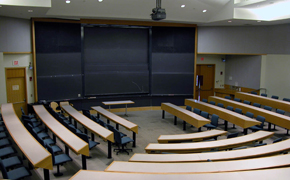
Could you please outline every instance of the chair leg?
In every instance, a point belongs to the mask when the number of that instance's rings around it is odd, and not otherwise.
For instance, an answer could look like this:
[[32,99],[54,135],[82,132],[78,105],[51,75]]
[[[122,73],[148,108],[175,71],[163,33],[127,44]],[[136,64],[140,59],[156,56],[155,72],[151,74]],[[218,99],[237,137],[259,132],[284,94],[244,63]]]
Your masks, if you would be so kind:
[[62,176],[64,174],[62,173],[61,173],[59,169],[59,165],[57,165],[57,173],[54,173],[54,176],[59,177],[57,176]]

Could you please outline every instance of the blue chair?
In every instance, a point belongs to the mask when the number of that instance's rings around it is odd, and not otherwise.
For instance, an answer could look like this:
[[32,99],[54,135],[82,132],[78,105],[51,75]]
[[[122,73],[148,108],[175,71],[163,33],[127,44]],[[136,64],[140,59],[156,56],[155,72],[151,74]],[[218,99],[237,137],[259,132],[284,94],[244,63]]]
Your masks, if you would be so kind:
[[213,105],[217,104],[213,101],[208,102]]
[[[108,129],[113,132],[114,132],[115,128],[110,124],[107,124]],[[121,137],[127,136],[127,135],[121,132]]]
[[191,106],[186,106],[186,110],[187,110],[191,111],[192,110]]
[[250,118],[253,118],[254,116],[254,114],[250,112],[246,112],[246,114],[245,115]]
[[90,150],[97,145],[101,143],[89,140],[89,138],[86,134],[82,133],[76,133],[76,135],[84,141],[88,143],[89,147]]
[[207,103],[209,101],[206,99],[202,99],[202,103],[203,102]]
[[2,147],[6,146],[11,145],[11,143],[9,139],[5,138],[6,139],[1,139],[0,142],[0,147]]
[[233,138],[238,136],[239,134],[239,132],[234,132],[236,133],[231,133],[227,135],[227,139]]
[[3,166],[7,169],[11,168],[15,168],[15,166],[18,166],[23,164],[22,160],[17,156],[13,156],[11,157],[7,157],[9,158],[2,159]]
[[227,106],[226,109],[232,111],[233,111],[233,107],[231,106]]
[[274,99],[279,99],[279,96],[273,95],[270,97]]
[[0,132],[0,139],[7,138],[7,136],[6,132]]
[[2,174],[3,178],[6,179],[11,179],[15,180],[24,178],[32,175],[31,174],[31,173],[27,168],[23,167],[16,168],[7,172],[7,171],[3,163],[3,161],[4,160],[0,159],[0,167]]
[[281,136],[280,138],[274,140],[273,143],[275,143],[279,142],[283,140]]
[[225,96],[225,99],[227,99],[231,100],[231,97],[229,96]]
[[209,113],[204,111],[203,112],[202,110],[200,115],[205,118],[208,119],[209,119]]
[[250,101],[244,100],[243,103],[246,104],[250,105],[252,103]]
[[267,97],[267,94],[263,93],[261,93],[261,96]]
[[218,122],[219,116],[215,114],[212,114],[211,121],[211,123],[209,124],[204,125],[205,128],[206,126],[207,130],[210,130],[214,128],[217,128],[218,124]]
[[271,111],[272,111],[272,107],[268,106],[264,106],[264,109]]
[[260,108],[261,106],[261,104],[257,103],[253,103],[253,106],[258,107]]
[[[285,113],[285,111],[280,109],[276,109],[276,113],[278,113],[284,115]],[[274,123],[274,130],[276,126]],[[288,135],[288,131],[287,129],[287,133]]]
[[241,99],[237,98],[234,98],[234,101],[241,102]]
[[224,105],[221,103],[219,103],[216,105],[222,108],[224,108]]
[[201,114],[201,110],[197,108],[195,108],[194,107],[193,112],[199,115]]
[[13,147],[9,146],[7,147],[1,148],[0,151],[0,158],[3,158],[9,156],[13,154],[16,154],[17,153]]
[[52,148],[49,146],[46,147],[48,151],[52,154],[52,157],[53,165],[56,165],[57,167],[57,173],[54,173],[54,176],[61,176],[64,174],[62,173],[61,173],[59,169],[59,165],[63,164],[69,161],[73,161],[72,160],[67,154],[61,154],[55,155],[53,152]]
[[267,143],[259,143],[257,144],[256,144],[252,147],[257,147],[267,145]]
[[251,91],[251,94],[253,94],[257,95],[257,92],[253,91]]
[[82,110],[83,115],[84,115],[90,119],[91,119],[91,115],[89,110],[85,109]]
[[[126,152],[129,156],[129,154],[128,150],[130,150],[132,153],[132,149],[126,149],[124,147],[127,143],[134,142],[134,140],[129,137],[121,137],[121,132],[116,129],[114,131],[114,137],[116,144],[117,142],[118,148],[113,150],[116,151],[117,149],[117,153],[115,154],[119,155],[117,154],[121,152]],[[123,147],[121,148],[120,149],[120,144]]]
[[234,110],[236,113],[243,114],[242,111],[242,109],[238,108],[237,108]]
[[290,102],[290,98],[283,98],[283,101],[287,101]]
[[256,119],[256,120],[261,122],[261,124],[260,125],[256,125],[248,128],[250,129],[254,132],[261,130],[263,130],[264,122],[265,122],[265,118],[262,116],[258,115]]

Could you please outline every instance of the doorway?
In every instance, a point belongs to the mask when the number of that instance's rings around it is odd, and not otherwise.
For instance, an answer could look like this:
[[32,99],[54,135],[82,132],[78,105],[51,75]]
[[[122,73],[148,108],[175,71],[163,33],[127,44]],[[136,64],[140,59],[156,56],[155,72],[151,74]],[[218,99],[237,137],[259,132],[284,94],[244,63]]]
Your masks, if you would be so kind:
[[21,107],[23,108],[25,113],[27,113],[27,97],[26,78],[26,69],[25,67],[23,68],[7,68],[5,69],[6,77],[6,83],[7,99],[7,103],[13,103],[14,109],[19,118],[21,118],[22,113],[21,111]]
[[209,96],[213,96],[214,94],[214,89],[215,71],[215,64],[201,64],[196,66],[196,70],[197,80],[196,86],[195,99],[201,98],[200,99],[200,100],[204,99],[208,99]]

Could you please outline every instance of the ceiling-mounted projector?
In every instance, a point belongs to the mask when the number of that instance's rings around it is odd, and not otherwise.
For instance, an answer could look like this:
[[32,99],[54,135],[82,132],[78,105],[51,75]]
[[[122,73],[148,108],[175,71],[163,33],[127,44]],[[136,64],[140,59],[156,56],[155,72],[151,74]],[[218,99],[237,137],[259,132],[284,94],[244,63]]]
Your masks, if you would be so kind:
[[166,14],[165,9],[162,9],[161,6],[161,0],[156,0],[156,8],[154,8],[153,7],[151,16],[152,20],[161,20],[166,18]]

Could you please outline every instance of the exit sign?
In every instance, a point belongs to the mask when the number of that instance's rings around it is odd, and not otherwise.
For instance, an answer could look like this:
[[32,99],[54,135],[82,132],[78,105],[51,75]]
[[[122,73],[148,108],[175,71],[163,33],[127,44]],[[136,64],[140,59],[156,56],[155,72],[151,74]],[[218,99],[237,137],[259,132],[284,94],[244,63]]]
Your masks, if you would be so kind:
[[13,66],[19,66],[19,61],[15,60],[13,62]]

